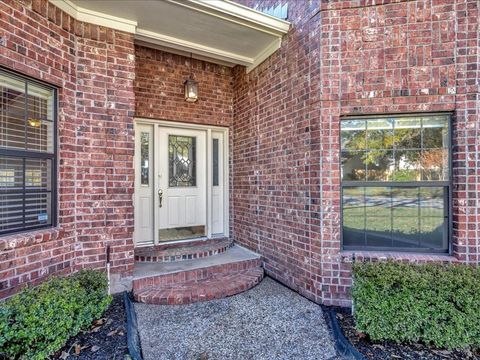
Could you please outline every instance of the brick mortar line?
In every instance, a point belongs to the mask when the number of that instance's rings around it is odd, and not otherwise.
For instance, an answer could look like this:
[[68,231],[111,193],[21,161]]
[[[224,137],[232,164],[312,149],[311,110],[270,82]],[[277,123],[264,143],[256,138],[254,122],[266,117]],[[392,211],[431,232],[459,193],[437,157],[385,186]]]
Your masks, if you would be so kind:
[[317,13],[321,13],[331,11],[336,11],[360,9],[371,8],[376,7],[387,6],[405,3],[414,3],[418,1],[419,0],[403,0],[399,1],[386,3],[362,5],[350,6],[346,6],[338,8],[324,8],[322,4],[320,4],[320,8],[317,12]]

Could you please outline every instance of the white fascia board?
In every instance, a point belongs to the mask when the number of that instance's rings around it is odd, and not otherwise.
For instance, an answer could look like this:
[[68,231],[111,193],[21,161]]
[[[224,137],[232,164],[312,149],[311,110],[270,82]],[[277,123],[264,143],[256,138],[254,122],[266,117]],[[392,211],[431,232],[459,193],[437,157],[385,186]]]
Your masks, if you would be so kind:
[[251,65],[253,63],[254,59],[237,54],[224,51],[218,49],[187,41],[177,38],[141,29],[137,29],[135,39],[145,42],[153,43],[162,46],[197,54],[224,61],[230,63],[239,64],[247,66]]
[[179,55],[181,56],[188,57],[192,56],[193,59],[195,59],[211,63],[213,63],[229,67],[233,67],[238,64],[233,62],[221,60],[217,58],[214,58],[210,56],[206,56],[198,54],[194,52],[172,48],[172,46],[167,46],[159,44],[152,42],[152,40],[146,41],[135,38],[135,44],[145,47],[159,50],[173,54]]
[[77,20],[101,26],[134,34],[136,32],[137,22],[94,11],[80,7],[68,0],[48,0],[53,4]]
[[251,64],[247,66],[246,72],[248,73],[249,72],[259,65],[265,60],[269,57],[277,50],[281,47],[282,38],[277,38],[279,39],[276,39],[269,45],[260,53],[256,56],[254,60]]
[[165,0],[174,4],[185,7],[218,17],[228,21],[240,24],[272,35],[281,36],[287,33],[290,27],[290,23],[288,22],[239,4],[226,0]]

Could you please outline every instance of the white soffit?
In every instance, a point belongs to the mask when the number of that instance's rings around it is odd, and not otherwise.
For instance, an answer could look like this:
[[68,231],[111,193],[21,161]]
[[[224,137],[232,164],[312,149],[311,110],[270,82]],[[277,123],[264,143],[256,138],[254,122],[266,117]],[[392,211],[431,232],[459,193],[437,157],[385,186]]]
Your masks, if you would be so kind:
[[194,57],[231,66],[238,64],[247,66],[248,72],[262,62],[280,47],[282,36],[287,33],[290,23],[227,0],[117,0],[49,0],[54,4],[72,16],[79,20],[120,30],[134,34],[137,41],[142,44],[155,47],[182,54],[192,53]]

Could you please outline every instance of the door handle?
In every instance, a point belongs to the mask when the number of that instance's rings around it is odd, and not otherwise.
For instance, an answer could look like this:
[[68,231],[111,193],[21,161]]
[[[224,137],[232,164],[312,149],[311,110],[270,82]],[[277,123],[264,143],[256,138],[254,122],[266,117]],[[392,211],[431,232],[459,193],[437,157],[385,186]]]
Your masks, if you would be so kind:
[[163,196],[163,192],[161,189],[158,191],[159,201],[159,207],[162,207]]

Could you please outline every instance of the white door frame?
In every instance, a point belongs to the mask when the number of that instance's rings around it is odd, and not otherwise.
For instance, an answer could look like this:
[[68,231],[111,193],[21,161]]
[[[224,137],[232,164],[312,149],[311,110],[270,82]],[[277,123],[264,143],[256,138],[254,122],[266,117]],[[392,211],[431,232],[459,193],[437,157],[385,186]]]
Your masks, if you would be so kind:
[[[153,125],[153,139],[157,139],[158,127],[163,127],[202,130],[206,132],[206,149],[207,153],[206,186],[207,207],[206,226],[206,236],[204,239],[212,238],[212,214],[213,210],[212,201],[212,183],[213,172],[212,165],[212,133],[223,134],[223,171],[222,176],[223,184],[223,227],[224,231],[221,236],[229,237],[229,141],[229,132],[228,128],[216,126],[183,123],[164,120],[157,120],[142,118],[135,118],[135,136],[137,136],[137,124]],[[135,246],[149,246],[158,244],[158,218],[157,214],[158,210],[158,198],[154,192],[154,224],[154,244],[144,244],[135,242]],[[154,168],[153,171],[154,189],[158,189],[158,169]],[[185,242],[199,239],[178,240],[162,242],[162,244]],[[153,142],[153,154],[157,151],[155,142]],[[137,156],[135,156],[135,170],[139,165],[137,162]],[[135,176],[135,184],[141,181]],[[136,194],[134,194],[134,203],[137,204]],[[215,236],[220,236],[216,233]],[[152,161],[152,164],[156,162]]]

